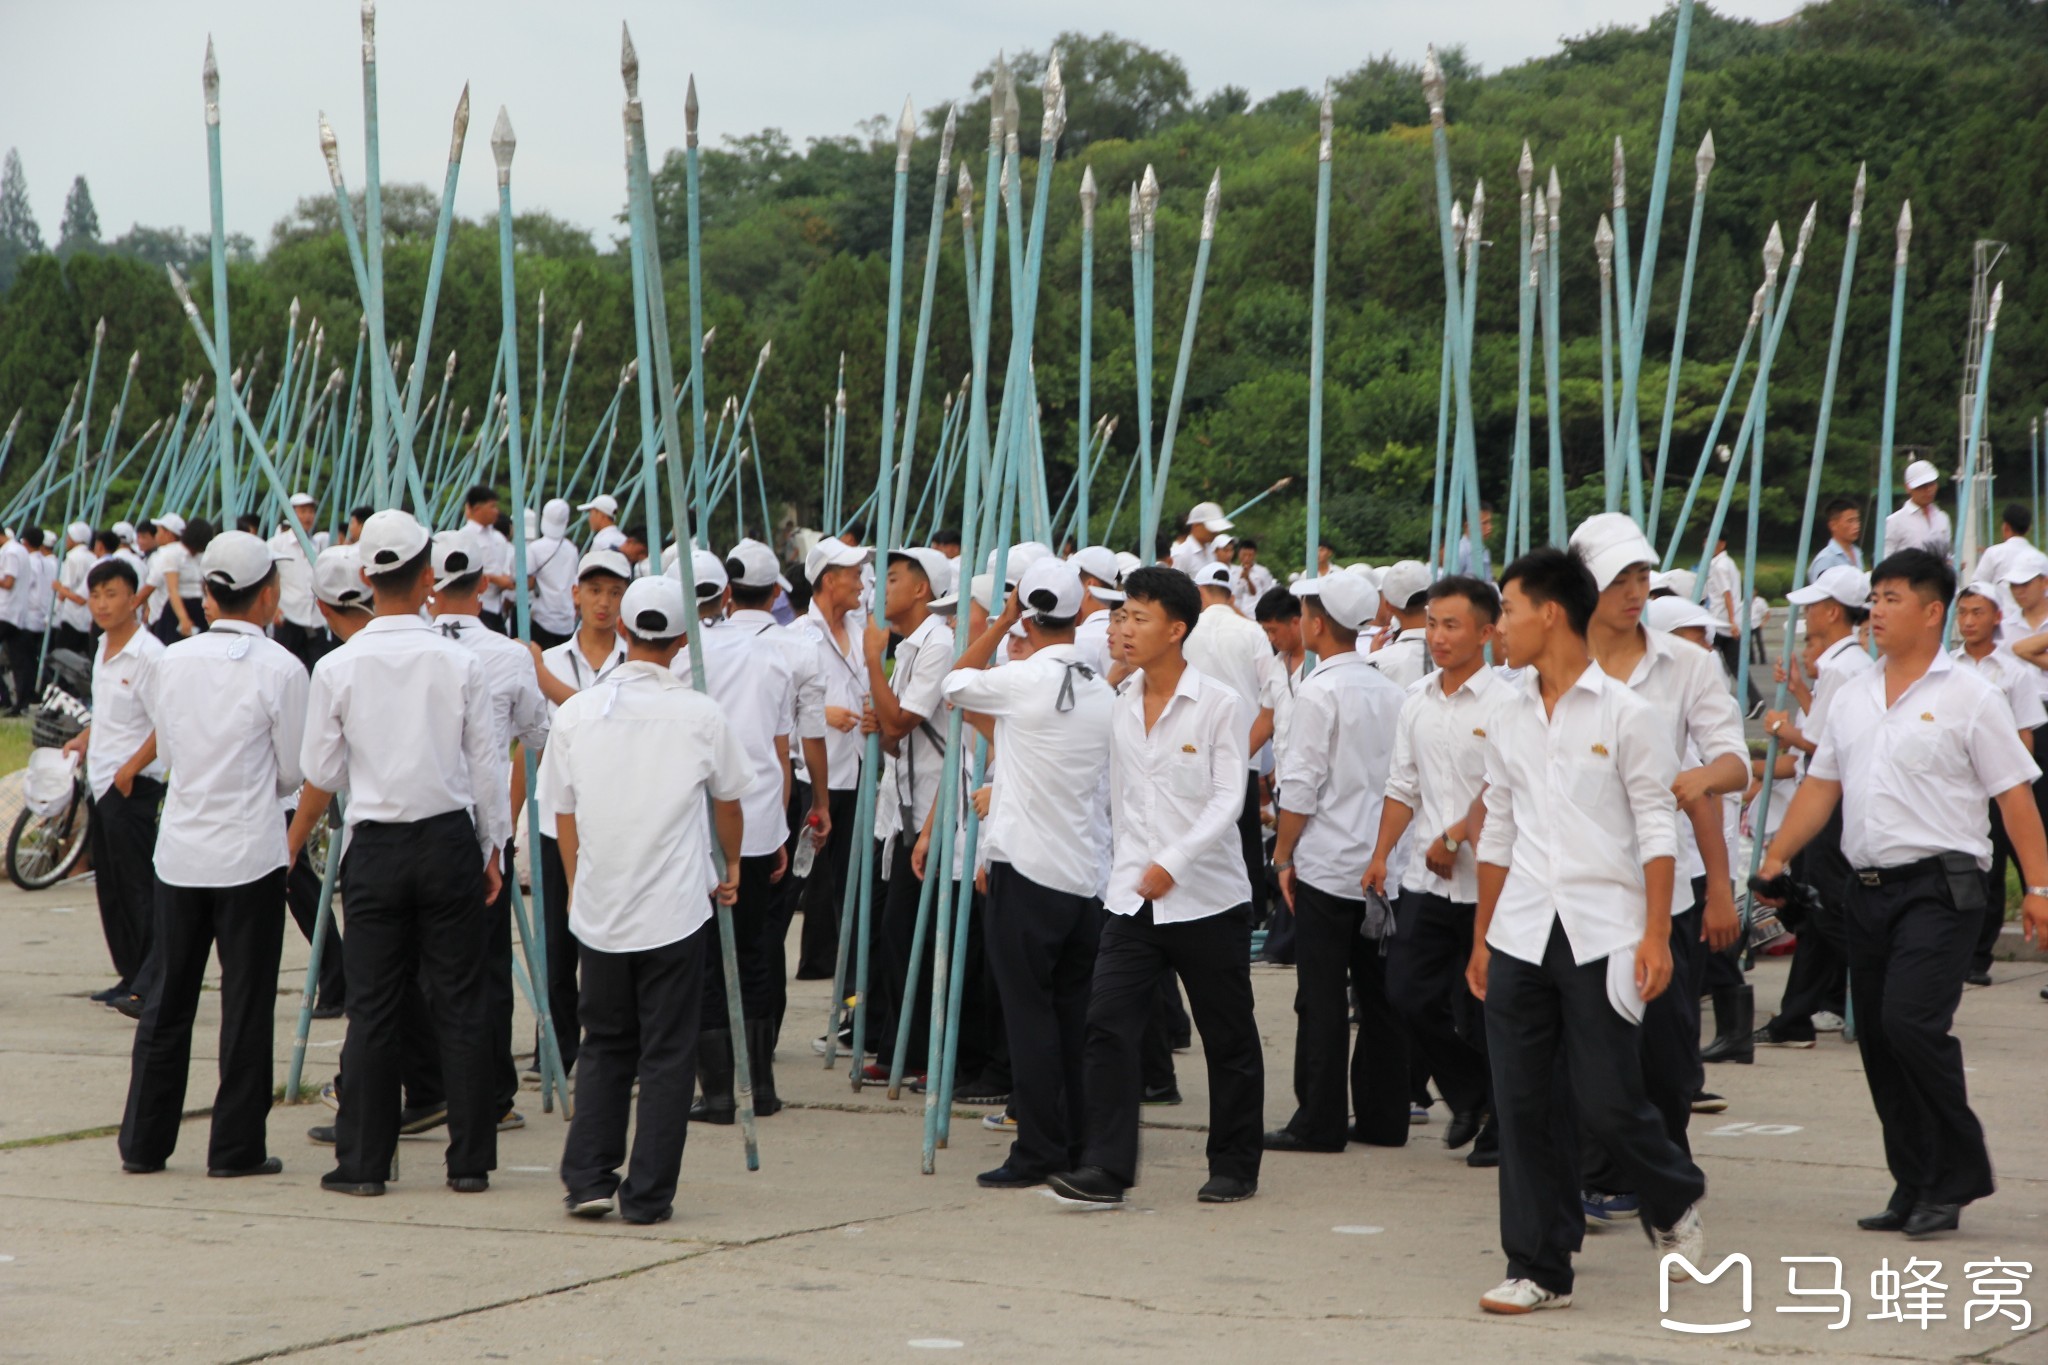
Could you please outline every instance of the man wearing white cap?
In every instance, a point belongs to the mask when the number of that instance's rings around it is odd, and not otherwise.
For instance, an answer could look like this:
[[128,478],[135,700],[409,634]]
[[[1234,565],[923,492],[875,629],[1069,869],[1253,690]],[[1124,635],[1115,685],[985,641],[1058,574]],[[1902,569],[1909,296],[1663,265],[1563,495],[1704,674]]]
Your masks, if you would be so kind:
[[[913,1011],[905,1075],[920,1075],[912,1068],[928,1055],[929,983],[925,972],[910,982],[909,959],[919,896],[919,880],[910,866],[913,846],[935,803],[944,769],[943,684],[953,660],[950,621],[931,612],[931,602],[952,592],[952,567],[941,552],[924,547],[890,551],[883,584],[886,630],[869,623],[863,636],[872,719],[862,725],[878,731],[890,756],[877,789],[875,837],[886,841],[888,888],[878,936],[880,951],[871,970],[867,1042],[875,1048],[876,1060],[862,1074],[869,1083],[886,1083],[894,1053],[897,1017],[904,1008]],[[891,630],[899,636],[893,672],[884,672],[883,655]]]
[[210,957],[220,954],[220,1084],[213,1102],[207,1173],[216,1178],[276,1174],[282,1163],[267,1153],[265,1128],[272,1101],[273,1033],[290,851],[279,803],[298,791],[308,683],[301,661],[262,633],[277,611],[277,573],[269,546],[253,535],[229,531],[213,538],[199,564],[211,603],[212,627],[163,651],[151,680],[156,748],[171,773],[154,858],[158,886],[154,970],[133,1047],[130,1085],[118,1145],[126,1172],[160,1172],[176,1146],[184,1108],[193,1026]]
[[1187,664],[1238,695],[1241,723],[1246,735],[1248,763],[1238,828],[1241,850],[1249,875],[1248,889],[1256,924],[1265,921],[1267,900],[1259,770],[1260,752],[1272,738],[1273,712],[1262,704],[1263,682],[1274,665],[1271,647],[1262,628],[1238,613],[1233,603],[1230,567],[1213,562],[1192,574],[1203,604],[1198,628],[1188,635],[1183,650]]
[[[493,737],[493,790],[504,790],[509,810],[516,772],[523,781],[522,747],[538,751],[547,743],[549,711],[538,686],[534,658],[527,647],[484,626],[478,614],[483,569],[474,538],[458,530],[435,534],[431,552],[434,592],[428,607],[436,628],[446,637],[475,654],[483,667],[489,692]],[[520,1078],[512,1059],[513,986],[510,877],[514,874],[515,829],[500,852],[501,885],[488,907],[487,970],[485,976],[491,1034],[491,1065],[496,1084],[494,1099],[501,1130],[524,1125],[515,1108]]]
[[1185,520],[1186,536],[1171,546],[1170,561],[1173,566],[1192,578],[1203,568],[1217,562],[1212,543],[1218,535],[1230,530],[1233,524],[1217,503],[1205,501],[1194,506]]
[[869,678],[862,654],[863,626],[860,609],[863,571],[872,563],[873,549],[847,546],[835,536],[820,539],[807,556],[805,570],[812,591],[806,614],[792,627],[812,642],[824,691],[827,806],[830,831],[802,888],[801,903],[804,920],[795,975],[798,980],[831,980],[835,973],[840,912],[850,853],[867,834],[854,826],[864,747],[861,724],[867,705]]
[[[1826,1022],[1838,1029],[1846,993],[1842,917],[1851,868],[1843,856],[1841,819],[1839,809],[1803,848],[1795,875],[1819,892],[1819,917],[1810,925],[1789,921],[1799,935],[1778,1014],[1754,1035],[1756,1044],[1801,1049],[1813,1048],[1820,1015],[1834,1016]],[[1796,719],[1781,710],[1768,713],[1764,723],[1786,749],[1808,756],[1814,752],[1833,699],[1845,685],[1873,667],[1870,656],[1859,644],[1854,633],[1868,617],[1870,575],[1839,565],[1815,581],[1788,594],[1788,601],[1803,611],[1808,648],[1816,652],[1813,685],[1808,693],[1793,679],[1795,694],[1801,694],[1805,713]]]
[[1401,560],[1383,569],[1377,591],[1390,617],[1388,626],[1364,660],[1405,690],[1432,669],[1426,638],[1426,600],[1431,581],[1429,569],[1418,561]]
[[[703,619],[703,673],[708,694],[719,705],[747,755],[754,777],[741,798],[746,823],[732,921],[755,1114],[766,1117],[780,1110],[772,1071],[774,990],[768,935],[779,884],[788,869],[786,813],[791,783],[790,752],[795,685],[787,652],[757,628],[722,620],[730,595],[726,564],[709,551],[697,550],[691,556],[698,612]],[[722,1125],[735,1122],[734,1053],[723,972],[709,971],[703,1006],[698,1069],[703,1098],[690,1112],[693,1119]],[[693,668],[687,648],[672,661],[678,675],[688,680]]]
[[477,484],[467,490],[464,499],[464,530],[476,539],[478,552],[483,561],[483,587],[480,603],[480,617],[489,628],[507,634],[506,593],[517,588],[513,577],[514,552],[510,541],[499,528],[500,510],[498,495],[489,484]]
[[617,525],[619,506],[616,498],[609,494],[599,494],[589,502],[578,506],[577,510],[587,514],[587,521],[593,532],[588,550],[618,549],[625,541],[625,534]]
[[[1695,1205],[1706,1189],[1701,1171],[1671,1136],[1644,1088],[1641,1028],[1646,1003],[1673,988],[1670,913],[1677,842],[1673,786],[1679,766],[1669,720],[1593,661],[1585,637],[1602,595],[1580,555],[1545,546],[1516,559],[1504,575],[1501,639],[1509,666],[1524,670],[1487,725],[1485,819],[1478,850],[1479,902],[1467,985],[1484,1001],[1489,1061],[1501,1150],[1500,1225],[1509,1278],[1479,1299],[1487,1312],[1515,1314],[1568,1306],[1573,1287],[1572,1257],[1584,1237],[1585,1215],[1572,1196],[1580,1184],[1580,1153],[1570,1131],[1602,1146],[1633,1187],[1655,1251],[1704,1263],[1704,1234]],[[1569,1088],[1556,1084],[1560,1061],[1571,1074]]]
[[[742,800],[756,773],[724,711],[670,667],[685,644],[690,611],[676,579],[665,575],[633,582],[619,604],[628,655],[600,681],[561,704],[539,772],[540,797],[555,814],[556,834],[574,890],[569,902],[586,984],[580,1007],[586,1043],[576,1068],[576,1109],[560,1163],[567,1209],[574,1217],[601,1218],[615,1209],[628,1223],[649,1224],[669,1219],[690,1119],[705,979],[720,977],[713,941],[711,897],[729,906],[737,900],[745,821]],[[708,797],[723,862],[714,861],[705,812]],[[639,1088],[631,1157],[627,1162],[628,1111]]]
[[[734,544],[725,561],[730,593],[730,611],[719,629],[748,632],[780,648],[789,666],[791,714],[785,719],[790,740],[791,780],[784,795],[785,853],[793,865],[800,841],[810,842],[812,854],[831,837],[830,758],[826,743],[826,676],[815,640],[777,622],[770,609],[788,587],[772,548],[748,537]],[[787,1008],[786,937],[804,880],[785,875],[776,884],[762,933],[770,996],[764,1033],[771,1055]]]
[[1095,545],[1076,551],[1069,561],[1079,573],[1084,592],[1075,630],[1075,648],[1079,657],[1106,680],[1111,676],[1111,663],[1108,642],[1108,630],[1114,606],[1122,602],[1123,594],[1115,589],[1123,571],[1114,552],[1105,546]]
[[[1090,985],[1101,928],[1101,896],[1108,857],[1107,769],[1113,692],[1074,646],[1074,622],[1086,596],[1078,569],[1050,556],[1025,569],[1016,591],[943,681],[948,702],[992,720],[997,766],[985,832],[990,850],[985,935],[988,963],[997,984],[1011,1057],[1010,1111],[1017,1119],[1017,1136],[1002,1166],[977,1177],[983,1188],[1021,1188],[1078,1165],[1081,1154],[1082,1072]],[[1019,623],[1032,648],[1027,658],[990,670],[996,646]]]
[[[1712,657],[1664,633],[1648,630],[1641,620],[1657,555],[1634,521],[1620,512],[1587,517],[1572,533],[1570,547],[1589,570],[1600,595],[1586,632],[1587,647],[1601,671],[1648,704],[1667,739],[1678,776],[1672,791],[1677,804],[1678,869],[1668,928],[1673,987],[1645,1005],[1640,1029],[1643,1087],[1673,1141],[1685,1150],[1693,1096],[1701,1089],[1704,1075],[1698,1054],[1698,999],[1706,952],[1727,949],[1741,930],[1734,903],[1720,794],[1744,790],[1750,773],[1740,714]],[[1585,1198],[1587,1217],[1605,1223],[1638,1212],[1628,1175],[1597,1149],[1589,1151]]]
[[[1958,644],[1949,652],[1957,667],[1975,670],[1994,685],[2007,702],[2023,746],[2033,755],[2036,731],[2048,720],[2041,698],[2040,671],[2020,659],[2001,640],[2001,611],[1993,584],[1979,580],[1960,589],[1954,606]],[[1986,900],[1985,915],[1965,977],[1966,984],[1989,986],[1992,957],[2005,921],[2007,875],[2013,852],[1997,801],[1989,802],[1992,857],[1985,875]]]
[[86,577],[97,560],[92,548],[93,529],[81,520],[67,527],[67,544],[54,586],[56,601],[51,647],[82,653],[90,647],[92,620],[86,594]]
[[580,559],[577,549],[567,537],[571,506],[561,498],[547,500],[540,515],[540,535],[527,545],[526,568],[530,590],[529,638],[544,650],[566,641],[574,629],[575,615],[573,597]]
[[[1406,1030],[1388,1000],[1384,954],[1395,927],[1382,898],[1379,918],[1358,890],[1373,856],[1404,690],[1356,652],[1358,633],[1378,612],[1381,595],[1363,576],[1343,573],[1298,581],[1291,591],[1302,600],[1301,636],[1319,662],[1296,691],[1289,738],[1276,764],[1277,831],[1273,857],[1280,889],[1296,918],[1297,1022],[1294,1074],[1297,1108],[1287,1124],[1263,1137],[1268,1151],[1341,1152],[1351,1138],[1376,1146],[1404,1146],[1409,1135],[1409,1050]],[[1347,1021],[1347,996],[1355,991],[1358,1031],[1354,1045]]]
[[1242,850],[1228,835],[1241,803],[1240,782],[1247,758],[1239,699],[1186,662],[1180,645],[1198,625],[1200,600],[1183,573],[1147,565],[1124,575],[1126,644],[1136,672],[1113,702],[1110,757],[1111,869],[1088,1014],[1084,1069],[1085,1120],[1079,1166],[1049,1175],[1047,1183],[1064,1199],[1119,1205],[1137,1178],[1141,1043],[1165,970],[1183,980],[1204,1046],[1210,1093],[1207,1161],[1210,1177],[1196,1196],[1203,1203],[1235,1203],[1256,1195],[1260,1166],[1264,1071],[1250,980],[1250,911]]
[[510,837],[509,792],[501,784],[488,676],[480,657],[444,636],[419,615],[432,589],[431,537],[410,514],[393,508],[368,517],[356,547],[375,602],[375,618],[315,668],[301,760],[309,788],[292,825],[291,852],[295,858],[334,791],[346,789],[348,846],[341,870],[350,1025],[343,1051],[335,1169],[321,1179],[324,1190],[357,1195],[382,1195],[399,1133],[401,1006],[410,985],[421,984],[436,1027],[447,1094],[448,1184],[460,1193],[483,1192],[496,1162],[497,1125],[485,961],[486,907],[500,892],[498,853]]
[[1951,558],[1953,543],[1950,518],[1937,504],[1940,476],[1933,462],[1921,458],[1908,464],[1904,473],[1907,501],[1886,519],[1882,558],[1906,549],[1923,549],[1945,560]]
[[[277,642],[298,657],[308,671],[333,644],[314,596],[311,565],[298,534],[289,525],[270,538],[269,545],[277,565],[280,590],[279,610],[274,635]],[[291,495],[292,514],[308,538],[313,538],[318,505],[310,495],[302,492]]]

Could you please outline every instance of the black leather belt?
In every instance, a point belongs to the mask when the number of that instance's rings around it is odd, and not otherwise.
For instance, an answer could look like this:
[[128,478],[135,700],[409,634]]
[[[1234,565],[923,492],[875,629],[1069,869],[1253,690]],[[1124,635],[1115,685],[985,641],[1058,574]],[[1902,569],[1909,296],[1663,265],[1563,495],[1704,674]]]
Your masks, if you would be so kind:
[[1871,887],[1900,882],[1924,875],[1940,874],[1943,870],[1942,860],[1938,854],[1909,863],[1890,867],[1854,869],[1854,875],[1862,885]]

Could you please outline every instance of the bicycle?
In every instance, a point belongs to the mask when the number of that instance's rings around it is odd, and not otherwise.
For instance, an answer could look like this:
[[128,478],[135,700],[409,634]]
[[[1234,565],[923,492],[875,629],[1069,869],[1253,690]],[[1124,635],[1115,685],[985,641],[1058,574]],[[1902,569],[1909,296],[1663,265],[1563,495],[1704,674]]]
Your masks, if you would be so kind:
[[[26,803],[17,815],[7,841],[5,859],[8,878],[24,890],[40,890],[55,884],[73,871],[89,846],[92,812],[83,763],[74,770],[69,799],[45,816]],[[90,663],[71,651],[54,651],[48,661],[51,679],[32,721],[32,742],[35,749],[59,748],[90,724]]]

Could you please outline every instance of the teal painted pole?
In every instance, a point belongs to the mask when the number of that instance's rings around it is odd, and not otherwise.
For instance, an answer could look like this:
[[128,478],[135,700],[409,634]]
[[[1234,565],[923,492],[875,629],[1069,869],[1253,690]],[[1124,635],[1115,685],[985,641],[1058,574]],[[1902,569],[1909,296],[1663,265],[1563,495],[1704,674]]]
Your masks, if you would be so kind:
[[1076,430],[1079,441],[1077,472],[1081,487],[1077,496],[1077,546],[1089,545],[1090,516],[1091,456],[1090,446],[1096,431],[1091,424],[1093,259],[1097,189],[1091,166],[1084,168],[1079,197],[1082,207],[1082,226],[1080,272],[1080,326]]
[[1503,562],[1511,562],[1528,544],[1530,481],[1531,391],[1536,305],[1536,288],[1531,273],[1535,211],[1533,194],[1534,164],[1529,145],[1525,139],[1517,167],[1519,219],[1517,282],[1518,310],[1517,397],[1508,518],[1504,541]]
[[1138,429],[1140,559],[1149,564],[1157,560],[1157,506],[1152,467],[1152,397],[1154,324],[1152,304],[1153,269],[1151,251],[1157,195],[1157,178],[1148,164],[1141,185],[1134,187],[1132,199],[1133,311]]
[[1661,566],[1667,572],[1674,566],[1684,532],[1715,448],[1715,443],[1736,394],[1751,343],[1755,336],[1763,314],[1769,282],[1754,293],[1748,321],[1715,414],[1702,445],[1695,469],[1677,514],[1671,525],[1671,535]]
[[[1962,476],[1962,505],[1970,516],[1975,516],[1975,492],[1977,479],[1990,476],[1980,474],[1980,453],[1987,409],[1993,347],[2003,294],[2002,281],[1994,289],[1989,303],[1966,448]],[[1956,630],[1954,612],[1950,610],[1944,629],[1944,649],[1953,646]]]
[[1613,263],[1614,235],[1608,215],[1602,214],[1595,236],[1596,254],[1599,260],[1601,385],[1603,464],[1605,487],[1605,511],[1611,513],[1621,510],[1622,482],[1618,463],[1615,417],[1613,334],[1613,293],[1615,282]]
[[1875,516],[1877,553],[1873,559],[1883,559],[1887,548],[1884,543],[1885,527],[1892,508],[1894,438],[1908,259],[1912,226],[1911,206],[1910,200],[1903,202],[1895,233],[1895,258],[1883,411],[1881,428],[1877,510]]
[[[1428,562],[1433,571],[1449,561],[1443,547],[1447,544],[1445,514],[1450,492],[1447,482],[1451,432],[1454,332],[1457,321],[1447,300],[1440,349],[1440,376],[1436,452],[1433,484],[1430,542]],[[1315,571],[1318,546],[1312,541],[1308,548],[1308,573]],[[1462,233],[1462,218],[1456,230]]]
[[[219,76],[212,40],[209,36],[203,72],[209,177],[209,200],[211,224],[210,249],[214,315],[213,332],[216,392],[222,396],[232,389],[232,356],[228,310],[228,290],[219,97]],[[233,512],[235,501],[235,467],[232,422],[221,420],[214,435],[223,509]]]
[[[1456,423],[1452,454],[1452,488],[1457,486],[1461,470],[1471,470],[1476,476],[1476,441],[1471,394],[1470,354],[1464,340],[1466,312],[1458,273],[1456,236],[1452,219],[1452,200],[1444,102],[1446,80],[1432,44],[1427,52],[1423,72],[1424,91],[1430,112],[1439,234],[1447,304],[1447,329],[1451,335],[1452,370]],[[1470,496],[1470,533],[1476,542],[1478,533],[1476,485]],[[1468,252],[1476,259],[1477,235],[1467,227]],[[1452,527],[1446,522],[1443,539],[1447,558],[1452,544]],[[1481,193],[1475,188],[1474,217],[1483,203]],[[1455,514],[1455,501],[1447,501],[1447,514]],[[1480,546],[1473,544],[1473,558],[1477,561]],[[1476,260],[1468,262],[1468,274],[1476,268]]]
[[1154,484],[1154,504],[1151,515],[1151,524],[1155,531],[1161,518],[1171,467],[1174,443],[1184,398],[1206,273],[1211,251],[1220,203],[1220,167],[1214,174],[1205,198],[1198,247],[1174,378],[1160,444]]
[[[958,105],[950,109],[941,134],[940,151],[930,216],[915,343],[913,347],[908,390],[905,400],[899,468],[906,482],[914,463],[915,439],[920,414],[925,371],[930,345],[930,329],[947,195],[950,185],[950,166],[957,125]],[[903,544],[914,523],[906,522],[907,484],[900,486],[894,510],[897,523],[890,538],[892,544]],[[904,126],[914,129],[912,110],[907,99],[903,116]]]
[[1319,116],[1317,184],[1312,273],[1310,360],[1303,574],[1315,577],[1320,535],[1320,506],[1323,456],[1324,380],[1326,360],[1326,299],[1328,274],[1330,209],[1333,165],[1333,113],[1330,83],[1326,80]]
[[[1676,316],[1674,334],[1651,493],[1647,513],[1647,537],[1654,546],[1658,536],[1664,487],[1702,225],[1706,188],[1715,159],[1711,130],[1704,137],[1695,159],[1696,175],[1695,194]],[[1645,266],[1656,251],[1654,231],[1645,246]],[[1640,348],[1642,330],[1638,327],[1633,344]],[[1653,189],[1653,206],[1658,202]],[[1684,4],[1689,13],[1690,0]]]
[[[386,340],[383,307],[383,227],[381,219],[381,182],[380,137],[377,101],[374,4],[366,0],[362,9],[362,56],[365,123],[365,267],[368,283],[365,304],[372,352],[388,375],[390,350]],[[382,385],[371,385],[371,449],[376,473],[375,500],[379,506],[396,506],[398,491],[392,484],[388,459],[391,434],[390,402]]]
[[[689,78],[685,102],[686,132],[685,168],[686,174],[687,266],[689,293],[689,333],[691,341],[692,465],[696,481],[698,524],[708,524],[707,484],[703,364],[705,343],[702,308],[699,143],[699,107],[693,74]],[[741,1049],[736,1038],[736,1064]],[[664,400],[671,388],[664,383]],[[665,320],[656,337],[665,329]]]
[[1615,235],[1615,261],[1614,284],[1620,377],[1613,440],[1627,495],[1630,514],[1639,527],[1643,525],[1639,435],[1625,438],[1621,424],[1633,422],[1635,405],[1627,397],[1635,386],[1636,364],[1628,344],[1634,308],[1631,291],[1623,145],[1619,135],[1614,140],[1612,225]]
[[1560,323],[1558,313],[1560,302],[1560,186],[1554,163],[1549,172],[1544,211],[1545,225],[1531,254],[1540,255],[1544,263],[1541,307],[1544,344],[1548,448],[1548,524],[1550,545],[1561,548],[1567,544],[1569,534],[1562,449],[1560,378]]

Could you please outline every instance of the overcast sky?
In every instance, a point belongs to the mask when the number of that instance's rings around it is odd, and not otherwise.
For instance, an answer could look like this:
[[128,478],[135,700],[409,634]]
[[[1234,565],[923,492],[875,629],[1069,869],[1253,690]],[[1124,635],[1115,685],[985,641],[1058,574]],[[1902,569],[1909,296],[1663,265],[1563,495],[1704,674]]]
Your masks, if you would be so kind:
[[[1480,0],[1422,5],[1375,0],[1042,0],[1037,5],[779,0],[715,4],[622,0],[609,4],[531,0],[386,0],[377,23],[384,180],[441,183],[451,116],[464,81],[472,85],[473,116],[457,211],[475,217],[496,202],[487,138],[499,104],[508,106],[519,139],[514,200],[606,234],[623,195],[619,19],[630,22],[641,57],[650,141],[656,152],[682,142],[684,79],[698,75],[705,141],[776,125],[796,139],[850,133],[861,119],[898,110],[906,93],[922,108],[965,93],[972,75],[1001,47],[1041,49],[1060,30],[1111,31],[1180,56],[1199,95],[1227,83],[1248,87],[1255,97],[1319,82],[1383,51],[1416,59],[1428,42],[1459,43],[1489,72],[1553,50],[1559,37],[1653,18],[1663,0]],[[299,196],[327,190],[317,142],[317,115],[324,109],[338,132],[350,188],[363,184],[358,3],[345,0],[0,0],[0,145],[19,148],[43,235],[53,244],[72,177],[87,176],[106,238],[138,223],[205,228],[208,214],[201,72],[206,37],[213,34],[221,66],[227,226],[263,242]],[[1716,0],[1717,11],[1769,21],[1790,14],[1798,0]]]

